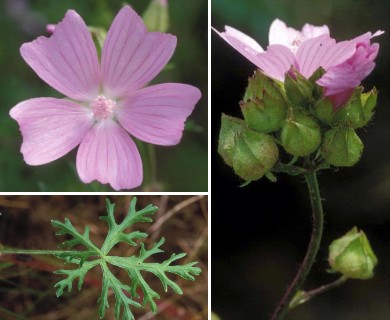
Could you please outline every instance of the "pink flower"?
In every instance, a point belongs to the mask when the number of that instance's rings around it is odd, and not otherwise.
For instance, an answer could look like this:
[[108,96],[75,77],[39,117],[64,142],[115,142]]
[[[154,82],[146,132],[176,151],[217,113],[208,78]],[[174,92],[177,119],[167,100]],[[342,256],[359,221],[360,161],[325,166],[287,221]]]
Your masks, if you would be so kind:
[[23,44],[20,51],[23,58],[38,75],[41,79],[69,98],[64,99],[46,98],[34,98],[21,102],[10,111],[10,115],[19,123],[23,138],[21,150],[26,162],[31,165],[41,165],[58,159],[80,144],[77,154],[77,170],[81,180],[86,183],[96,180],[102,183],[108,183],[116,190],[138,187],[143,181],[142,161],[136,145],[128,133],[143,141],[154,144],[167,146],[178,144],[182,136],[185,120],[191,113],[201,96],[200,90],[192,86],[178,83],[169,83],[154,85],[144,88],[163,68],[170,59],[176,46],[176,36],[157,32],[148,32],[141,18],[129,7],[125,5],[116,16],[108,32],[102,51],[100,66],[96,49],[88,29],[81,17],[73,9],[67,12],[62,22],[56,25],[53,35],[49,38],[39,37],[32,42]]
[[284,81],[285,75],[292,66],[304,76],[308,78],[321,66],[326,72],[324,76],[316,82],[325,88],[325,95],[330,97],[336,109],[347,101],[353,91],[373,69],[375,65],[374,60],[377,55],[379,47],[377,43],[371,44],[371,38],[380,35],[384,32],[380,30],[373,34],[367,33],[350,41],[343,41],[338,43],[330,37],[328,26],[315,27],[306,23],[301,31],[287,27],[285,23],[277,19],[271,25],[269,33],[269,45],[266,51],[253,39],[232,27],[226,26],[224,32],[215,31],[234,48],[269,76],[280,81]]

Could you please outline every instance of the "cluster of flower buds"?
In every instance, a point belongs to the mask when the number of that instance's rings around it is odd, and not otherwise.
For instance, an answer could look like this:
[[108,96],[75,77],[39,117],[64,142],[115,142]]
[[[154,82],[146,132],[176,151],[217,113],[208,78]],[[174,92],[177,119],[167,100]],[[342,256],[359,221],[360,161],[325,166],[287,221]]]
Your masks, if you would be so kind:
[[336,108],[331,100],[325,96],[324,89],[315,82],[324,75],[324,71],[321,67],[308,79],[292,68],[286,75],[284,82],[272,79],[258,69],[249,80],[244,97],[240,104],[244,120],[223,115],[219,141],[219,152],[226,163],[234,169],[235,173],[243,179],[252,181],[260,178],[274,167],[278,160],[280,147],[287,153],[295,157],[307,157],[313,154],[323,164],[339,167],[347,167],[355,165],[360,159],[364,145],[354,130],[366,125],[372,117],[377,98],[377,92],[375,88],[367,93],[363,93],[363,87],[357,87],[345,104]]

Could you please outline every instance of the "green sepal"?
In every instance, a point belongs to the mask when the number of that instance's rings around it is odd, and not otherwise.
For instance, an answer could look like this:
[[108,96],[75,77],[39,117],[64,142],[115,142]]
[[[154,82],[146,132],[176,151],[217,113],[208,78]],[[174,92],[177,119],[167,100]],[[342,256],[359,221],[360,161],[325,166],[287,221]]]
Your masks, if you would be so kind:
[[226,163],[234,169],[235,173],[243,179],[252,181],[260,179],[265,173],[271,169],[278,159],[278,148],[273,138],[266,134],[255,131],[249,128],[247,124],[242,120],[232,117],[223,114],[220,134],[219,139],[218,151]]
[[319,67],[312,75],[309,79],[313,86],[313,90],[312,93],[314,100],[318,100],[322,98],[324,93],[324,88],[318,85],[317,85],[316,81],[318,80],[324,75],[326,71],[321,67]]
[[317,150],[320,145],[321,141],[321,131],[319,126],[315,120],[310,116],[296,110],[294,110],[292,115],[288,118],[287,118],[282,127],[280,138],[281,143],[287,152],[295,156],[305,156],[310,154]]
[[357,227],[355,227],[343,236],[333,241],[329,247],[329,256],[328,260],[332,271],[342,273],[346,278],[361,279],[368,279],[374,276],[373,271],[378,262],[377,258],[372,249],[367,237],[363,231],[358,231]]
[[334,166],[343,167],[349,167],[355,165],[359,160],[362,154],[364,146],[362,142],[356,133],[354,129],[346,127],[341,127],[337,128],[334,128],[324,133],[322,149],[321,147],[322,156],[326,161],[328,163]]
[[361,102],[363,106],[363,111],[365,115],[366,121],[368,122],[371,120],[374,113],[374,109],[376,106],[377,102],[377,98],[378,92],[375,87],[369,92],[361,94]]

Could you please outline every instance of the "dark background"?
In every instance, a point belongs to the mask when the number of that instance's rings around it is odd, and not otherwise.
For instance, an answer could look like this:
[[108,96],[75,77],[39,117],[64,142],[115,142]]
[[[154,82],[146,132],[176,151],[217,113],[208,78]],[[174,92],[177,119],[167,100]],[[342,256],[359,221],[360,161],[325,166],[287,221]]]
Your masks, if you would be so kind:
[[[19,150],[22,140],[17,123],[9,117],[9,110],[20,101],[35,97],[55,97],[59,98],[64,97],[41,80],[19,55],[19,48],[23,43],[29,42],[42,35],[46,35],[46,24],[57,23],[62,20],[67,10],[74,9],[81,15],[87,25],[101,27],[108,29],[113,19],[122,6],[126,3],[132,6],[140,16],[151,1],[123,0],[0,0],[0,170],[0,191],[39,191],[43,192],[60,191],[113,191],[110,187],[96,182],[89,184],[82,183],[77,174],[75,165],[77,148],[65,156],[48,164],[39,166],[30,166],[25,163]],[[154,79],[152,83],[179,82],[194,85],[202,91],[202,98],[196,106],[187,123],[187,128],[179,145],[168,147],[156,146],[157,160],[157,178],[161,191],[207,191],[208,176],[207,141],[207,116],[208,112],[207,101],[208,76],[207,71],[207,0],[188,1],[170,0],[169,5],[170,25],[169,32],[177,36],[178,42],[175,52],[169,63],[172,68],[165,70]],[[144,185],[136,191],[151,189]]]
[[[268,28],[275,17],[284,20],[289,26],[299,29],[306,23],[317,25],[328,24],[332,36],[338,40],[351,39],[368,31],[374,32],[380,29],[388,32],[373,40],[381,45],[375,71],[362,83],[369,90],[375,85],[380,92],[375,119],[366,127],[357,131],[366,147],[361,160],[355,167],[320,172],[319,179],[324,205],[326,223],[322,245],[315,264],[303,288],[310,289],[335,280],[337,275],[327,274],[327,248],[332,240],[344,234],[355,225],[366,232],[379,261],[374,278],[366,281],[350,280],[341,287],[320,296],[292,311],[286,319],[305,320],[387,320],[390,313],[390,176],[389,127],[390,123],[389,88],[389,2],[356,0],[306,1],[300,0],[284,1],[212,0],[212,26],[221,31],[224,25],[230,25],[253,37],[265,48],[268,44]],[[224,320],[257,319],[268,319],[294,276],[304,256],[311,232],[311,211],[306,187],[302,178],[279,175],[277,184],[262,179],[243,188],[238,187],[242,182],[216,153],[221,113],[241,117],[238,103],[242,98],[248,77],[253,73],[255,67],[213,32],[211,36],[212,50],[211,57],[212,69],[212,309]]]

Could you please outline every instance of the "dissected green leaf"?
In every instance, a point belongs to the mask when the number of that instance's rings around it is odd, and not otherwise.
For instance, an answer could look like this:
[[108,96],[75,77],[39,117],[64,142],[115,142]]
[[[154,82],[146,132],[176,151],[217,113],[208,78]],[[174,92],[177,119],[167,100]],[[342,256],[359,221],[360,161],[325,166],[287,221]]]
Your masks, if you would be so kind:
[[[171,265],[177,260],[185,257],[186,253],[172,254],[170,258],[160,263],[144,261],[154,255],[164,251],[160,248],[164,242],[164,237],[150,248],[146,249],[144,243],[140,243],[140,250],[138,255],[127,257],[112,256],[108,255],[112,248],[120,242],[133,246],[137,245],[136,240],[146,238],[147,234],[139,231],[125,232],[129,227],[138,222],[152,222],[151,216],[158,208],[150,204],[142,210],[136,211],[136,198],[133,198],[127,215],[121,223],[116,222],[114,211],[114,205],[107,198],[107,215],[99,218],[108,224],[108,234],[100,250],[89,240],[89,227],[86,227],[83,234],[79,233],[67,218],[64,223],[57,221],[52,221],[53,226],[59,229],[56,235],[69,235],[73,238],[66,241],[62,244],[70,249],[80,244],[87,249],[66,251],[55,255],[68,263],[76,265],[77,269],[69,269],[59,270],[54,273],[66,275],[67,277],[56,284],[58,297],[63,294],[64,289],[72,290],[72,282],[78,278],[78,289],[80,290],[85,277],[89,270],[98,265],[102,268],[102,291],[98,301],[100,318],[104,317],[105,311],[109,306],[108,298],[109,290],[113,291],[115,299],[115,319],[135,320],[130,306],[139,307],[149,305],[152,311],[156,314],[157,308],[155,300],[160,298],[159,294],[148,285],[141,272],[149,272],[159,278],[165,291],[170,287],[175,293],[182,294],[181,288],[172,280],[168,278],[167,273],[174,274],[188,280],[195,280],[195,276],[201,274],[201,269],[194,266],[197,262],[193,262],[183,265]],[[108,266],[109,264],[124,269],[128,274],[132,285],[123,284],[112,272]],[[142,302],[137,291],[139,287],[143,293]]]

